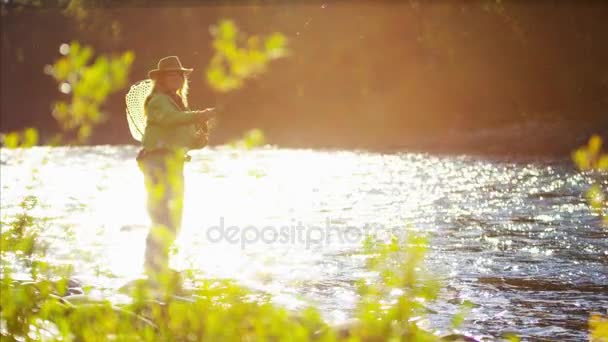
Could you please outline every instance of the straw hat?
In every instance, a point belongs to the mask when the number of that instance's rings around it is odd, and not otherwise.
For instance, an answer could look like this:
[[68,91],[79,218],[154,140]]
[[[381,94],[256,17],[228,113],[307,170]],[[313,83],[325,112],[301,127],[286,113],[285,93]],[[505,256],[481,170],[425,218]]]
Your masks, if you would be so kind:
[[148,77],[153,79],[157,77],[160,73],[174,71],[178,71],[182,72],[186,74],[189,74],[194,70],[190,68],[184,68],[181,63],[177,56],[168,56],[159,60],[157,69],[154,69],[148,72]]

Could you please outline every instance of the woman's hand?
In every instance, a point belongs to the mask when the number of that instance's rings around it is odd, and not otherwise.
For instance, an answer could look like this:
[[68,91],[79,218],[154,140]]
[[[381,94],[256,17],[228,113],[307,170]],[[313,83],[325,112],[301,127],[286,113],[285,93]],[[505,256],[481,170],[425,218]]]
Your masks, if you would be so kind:
[[198,117],[198,121],[205,121],[215,116],[215,108],[205,108],[207,109],[195,111]]
[[197,110],[196,112],[197,122],[204,122],[210,119],[210,118],[214,117],[214,108],[206,108],[208,109],[201,110]]
[[201,110],[197,110],[198,119],[197,121],[204,129],[206,131],[210,130],[216,124],[216,120],[217,120],[215,116],[216,115],[215,108],[211,107],[212,108],[208,108]]

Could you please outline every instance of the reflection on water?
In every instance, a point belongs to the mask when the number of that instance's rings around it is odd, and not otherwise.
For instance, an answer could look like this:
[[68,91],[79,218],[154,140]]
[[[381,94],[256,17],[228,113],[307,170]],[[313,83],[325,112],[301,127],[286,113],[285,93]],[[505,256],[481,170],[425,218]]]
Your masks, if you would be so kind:
[[[192,161],[186,167],[186,200],[183,226],[178,242],[179,251],[172,260],[174,268],[195,268],[205,277],[238,279],[243,284],[272,293],[279,304],[295,308],[311,303],[318,305],[329,320],[339,321],[349,317],[355,301],[355,280],[365,276],[359,247],[364,233],[401,233],[406,225],[431,234],[430,268],[445,279],[441,300],[429,308],[434,327],[447,329],[449,320],[465,299],[475,304],[463,329],[478,335],[497,336],[510,330],[524,336],[558,339],[585,339],[588,312],[608,309],[608,231],[589,210],[582,196],[588,181],[573,171],[568,161],[518,162],[467,157],[443,157],[419,154],[388,154],[336,151],[269,149],[242,151],[217,148],[194,152]],[[40,203],[33,215],[53,218],[46,223],[45,237],[51,244],[54,259],[73,263],[81,280],[100,287],[113,288],[140,274],[148,222],[145,209],[143,180],[134,160],[137,148],[100,146],[77,148],[37,148],[19,151],[2,150],[2,220],[6,220],[18,210],[17,204],[27,193],[38,196]],[[37,179],[32,181],[33,169],[37,169]]]

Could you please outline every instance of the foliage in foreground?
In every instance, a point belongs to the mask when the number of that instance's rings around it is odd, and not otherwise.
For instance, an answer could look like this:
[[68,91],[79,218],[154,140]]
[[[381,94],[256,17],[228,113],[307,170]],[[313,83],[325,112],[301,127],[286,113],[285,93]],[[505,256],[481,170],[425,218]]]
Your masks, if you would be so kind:
[[258,35],[248,36],[241,32],[232,20],[221,20],[218,24],[211,27],[211,33],[213,37],[212,45],[214,53],[206,70],[206,80],[211,88],[219,92],[227,92],[241,88],[246,80],[264,72],[271,61],[287,56],[287,39],[283,34],[276,32],[264,38]]
[[251,149],[257,147],[263,146],[265,143],[265,137],[263,132],[259,129],[252,129],[245,132],[240,138],[232,140],[228,145],[233,148]]
[[68,44],[62,44],[60,48],[61,58],[57,59],[53,65],[46,67],[46,72],[52,76],[58,83],[61,92],[71,97],[69,101],[56,101],[53,106],[53,115],[61,126],[62,134],[54,138],[56,143],[66,140],[65,134],[75,135],[72,143],[83,143],[87,141],[95,126],[105,121],[106,117],[100,109],[109,95],[124,88],[127,84],[129,71],[135,57],[133,52],[127,51],[118,56],[111,56],[99,55],[94,62],[90,62],[94,52],[91,46],[82,46],[75,41]]
[[602,140],[600,136],[594,135],[589,140],[587,145],[579,148],[572,153],[572,158],[580,171],[584,172],[592,178],[593,182],[586,193],[587,200],[595,212],[599,215],[603,217],[604,224],[608,226],[608,176],[608,153],[602,153]]
[[358,291],[360,299],[356,309],[356,321],[348,327],[332,327],[322,319],[317,309],[311,307],[294,313],[272,304],[268,295],[251,291],[226,280],[203,280],[190,277],[184,279],[172,272],[164,275],[157,281],[142,279],[132,282],[122,289],[127,300],[118,302],[95,295],[91,288],[79,284],[73,279],[71,267],[49,263],[50,252],[41,235],[45,228],[45,219],[33,216],[39,203],[35,196],[27,196],[20,205],[21,212],[17,213],[10,222],[3,222],[0,238],[0,338],[9,341],[35,340],[92,341],[180,341],[223,340],[356,341],[361,340],[370,341],[392,339],[414,341],[437,340],[436,336],[420,328],[418,324],[427,313],[423,303],[434,300],[439,288],[434,278],[424,272],[423,261],[427,244],[424,238],[412,235],[404,242],[394,238],[388,243],[369,238],[365,242],[363,252],[367,259],[368,276],[359,283]]
[[[73,284],[70,268],[54,265],[46,261],[47,253],[38,235],[40,231],[39,219],[29,213],[37,203],[36,197],[27,197],[21,204],[23,211],[7,224],[3,223],[0,239],[1,266],[0,337],[9,340],[72,340],[81,341],[116,340],[134,341],[265,340],[375,341],[384,340],[431,341],[439,338],[419,326],[426,313],[425,302],[436,298],[439,287],[433,278],[421,271],[427,243],[423,237],[411,236],[404,242],[394,239],[389,242],[367,240],[364,247],[371,276],[359,283],[358,292],[360,299],[356,309],[356,322],[345,329],[332,327],[323,320],[316,309],[311,308],[298,312],[291,312],[270,303],[268,296],[252,292],[229,281],[193,280],[190,289],[181,288],[172,274],[167,274],[159,284],[139,280],[127,289],[131,300],[129,304],[116,304],[108,300],[77,293],[81,290]],[[78,141],[85,141],[94,126],[104,119],[98,109],[108,94],[123,87],[133,56],[128,52],[118,59],[107,60],[101,56],[92,66],[86,66],[93,50],[73,44],[63,46],[63,57],[48,71],[60,84],[60,90],[66,94],[73,93],[72,102],[56,102],[55,114],[64,131],[76,131]],[[225,21],[213,28],[215,53],[207,71],[207,80],[215,90],[225,92],[239,88],[244,80],[261,72],[269,61],[285,55],[285,38],[279,34],[272,35],[263,42],[258,36],[247,39],[247,48],[239,48],[237,43],[243,39],[231,22]],[[608,156],[601,153],[601,138],[593,137],[587,146],[576,151],[572,156],[582,170],[608,171]],[[37,144],[38,136],[34,129],[28,129],[5,136],[4,142],[7,147],[27,147]],[[590,319],[590,340],[595,341],[608,341],[608,320],[594,313]],[[599,183],[590,189],[588,197],[593,207],[601,211],[606,209],[605,193]],[[264,143],[263,134],[258,130],[251,130],[235,145],[249,148]],[[17,274],[19,270],[28,270],[27,280]]]
[[[589,140],[587,145],[581,147],[572,152],[572,158],[579,170],[588,174],[593,178],[593,182],[586,193],[587,200],[594,211],[603,217],[604,224],[608,227],[608,179],[606,176],[608,172],[608,153],[602,153],[602,141],[601,137],[597,135],[593,135]],[[600,314],[594,313],[590,315],[589,324],[590,333],[589,340],[595,342],[608,342],[608,317],[602,317]]]
[[[401,242],[395,238],[389,242],[383,242],[370,238],[366,241],[364,251],[368,261],[369,277],[359,283],[360,300],[356,310],[357,322],[345,329],[330,327],[313,307],[294,313],[270,303],[268,295],[253,292],[228,281],[189,279],[191,287],[178,285],[173,274],[167,274],[158,284],[142,279],[132,283],[125,289],[130,299],[126,304],[116,304],[107,299],[79,293],[71,284],[70,269],[50,265],[44,261],[46,249],[40,242],[37,219],[28,213],[37,203],[31,199],[23,204],[23,213],[3,226],[2,237],[2,267],[0,319],[0,335],[7,340],[54,340],[83,341],[114,340],[137,341],[263,340],[318,341],[359,340],[369,341],[390,339],[414,341],[437,340],[436,336],[420,328],[417,321],[425,316],[424,302],[435,299],[439,287],[434,279],[421,271],[426,247],[426,239],[413,235]],[[15,280],[17,270],[28,270],[28,279]]]
[[[127,51],[117,56],[109,55],[100,55],[91,63],[94,52],[91,46],[84,46],[75,41],[68,44],[62,44],[59,49],[62,56],[52,64],[45,67],[45,72],[54,78],[60,91],[66,99],[54,102],[52,106],[52,112],[62,132],[57,134],[47,143],[54,145],[61,143],[76,144],[83,144],[88,141],[95,127],[107,119],[101,109],[108,96],[122,89],[127,84],[130,67],[135,58],[133,52]],[[7,148],[30,147],[39,143],[39,135],[37,130],[31,126],[21,131],[10,132],[2,135],[2,143]]]

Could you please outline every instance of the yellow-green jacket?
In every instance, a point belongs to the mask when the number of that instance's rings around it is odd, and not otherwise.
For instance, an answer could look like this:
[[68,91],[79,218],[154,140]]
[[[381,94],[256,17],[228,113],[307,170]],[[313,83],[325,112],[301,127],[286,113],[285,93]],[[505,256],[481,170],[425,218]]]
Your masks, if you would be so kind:
[[202,120],[201,111],[181,110],[169,95],[162,92],[157,91],[151,94],[145,105],[145,110],[147,117],[147,122],[142,142],[143,148],[147,150],[162,149],[192,149],[196,144],[196,133],[197,129],[196,124]]

